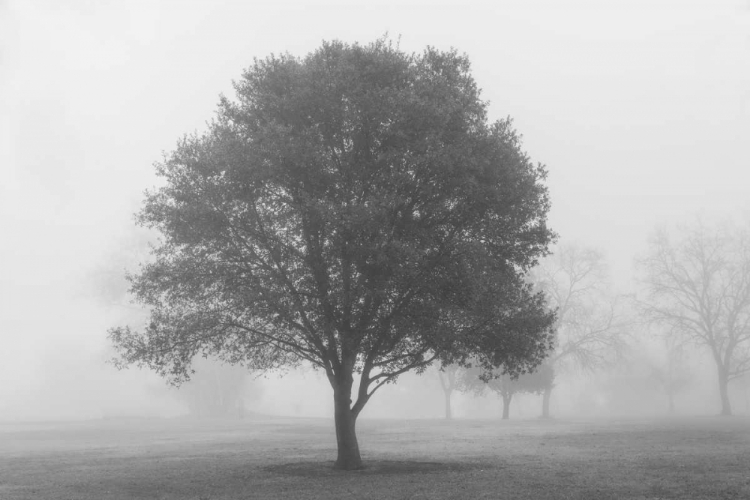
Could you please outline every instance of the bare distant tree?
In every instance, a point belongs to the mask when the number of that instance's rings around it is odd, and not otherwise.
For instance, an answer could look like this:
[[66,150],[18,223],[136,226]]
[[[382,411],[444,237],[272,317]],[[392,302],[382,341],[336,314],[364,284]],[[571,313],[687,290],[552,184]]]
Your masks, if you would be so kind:
[[722,415],[732,415],[727,384],[750,370],[750,236],[746,230],[738,230],[730,226],[708,227],[699,221],[689,227],[682,228],[675,239],[671,239],[666,230],[657,230],[651,239],[647,256],[638,262],[648,294],[643,306],[651,319],[670,325],[674,333],[709,350],[716,365]]
[[[571,368],[592,371],[608,363],[624,350],[624,324],[622,316],[618,311],[618,299],[611,292],[606,263],[603,255],[597,250],[576,245],[562,245],[539,265],[535,272],[536,284],[545,292],[551,307],[557,307],[557,335],[554,349],[544,363],[552,370],[552,379],[563,366]],[[548,384],[543,393],[542,418],[549,418],[549,404],[554,384]]]
[[663,393],[667,396],[669,413],[675,413],[675,407],[674,401],[676,396],[690,385],[692,378],[684,340],[678,336],[672,335],[664,335],[665,349],[665,357],[661,364],[652,366],[651,378],[655,381]]

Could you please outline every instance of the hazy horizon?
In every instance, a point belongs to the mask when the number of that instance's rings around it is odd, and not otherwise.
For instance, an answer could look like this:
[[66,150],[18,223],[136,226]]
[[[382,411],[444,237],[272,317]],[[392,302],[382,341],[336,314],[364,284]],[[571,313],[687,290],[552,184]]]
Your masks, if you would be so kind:
[[[130,405],[170,414],[172,403],[160,407],[150,388],[164,383],[154,375],[133,369],[119,373],[104,362],[111,356],[105,330],[134,318],[128,309],[97,298],[97,273],[116,262],[132,266],[127,256],[139,243],[132,216],[141,203],[143,191],[157,184],[152,165],[185,134],[203,130],[214,114],[220,93],[233,98],[232,83],[254,59],[285,51],[302,57],[327,40],[368,43],[387,33],[405,51],[420,51],[429,45],[466,53],[493,120],[511,115],[531,158],[548,166],[552,207],[548,220],[563,242],[599,248],[607,257],[616,289],[632,292],[632,263],[657,225],[674,226],[694,219],[750,221],[750,2],[735,0],[676,1],[466,2],[389,1],[380,3],[281,1],[261,4],[232,2],[0,0],[0,226],[2,234],[0,249],[0,420],[20,418],[39,419],[95,414],[96,405],[126,414]],[[292,391],[300,381],[291,376],[287,383],[267,382],[268,387]],[[332,406],[324,381],[313,384],[320,391],[321,407]],[[283,413],[295,412],[285,401],[273,403],[267,390],[263,397]],[[375,396],[401,405],[396,394]],[[712,413],[718,404],[713,396],[705,403]]]

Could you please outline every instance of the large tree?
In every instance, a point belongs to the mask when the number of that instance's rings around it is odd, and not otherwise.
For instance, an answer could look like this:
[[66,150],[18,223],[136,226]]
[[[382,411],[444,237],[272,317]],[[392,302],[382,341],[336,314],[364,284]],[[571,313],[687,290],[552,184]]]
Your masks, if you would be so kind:
[[651,319],[668,325],[673,335],[706,348],[711,354],[717,370],[722,415],[732,415],[728,387],[729,382],[750,372],[750,232],[727,225],[712,227],[698,221],[692,225],[684,227],[671,236],[665,229],[657,230],[650,239],[648,255],[638,261],[647,295],[641,303]]
[[362,466],[355,430],[356,419],[375,391],[411,369],[420,372],[436,360],[446,363],[476,359],[488,370],[503,364],[511,374],[530,370],[543,360],[551,341],[554,318],[543,298],[526,284],[525,274],[544,253],[554,236],[545,223],[549,205],[544,166],[530,162],[509,119],[490,123],[466,56],[429,48],[420,54],[406,54],[384,39],[365,46],[330,42],[303,58],[284,55],[257,60],[235,84],[237,101],[221,98],[217,116],[205,134],[186,137],[156,168],[164,186],[149,191],[137,221],[160,232],[162,239],[149,263],[130,278],[135,298],[152,310],[146,329],[114,328],[109,333],[120,354],[119,363],[145,365],[178,383],[189,376],[191,359],[199,352],[264,370],[306,362],[326,372],[333,391],[339,468],[352,469]]
[[[550,304],[557,308],[557,325],[554,346],[545,362],[551,371],[553,379],[561,369],[592,371],[609,364],[623,352],[625,345],[625,322],[617,296],[612,293],[608,277],[608,270],[604,255],[595,249],[573,244],[558,245],[558,247],[534,269],[534,280],[537,286],[544,291]],[[550,418],[549,406],[554,383],[546,386],[542,394],[542,418]]]

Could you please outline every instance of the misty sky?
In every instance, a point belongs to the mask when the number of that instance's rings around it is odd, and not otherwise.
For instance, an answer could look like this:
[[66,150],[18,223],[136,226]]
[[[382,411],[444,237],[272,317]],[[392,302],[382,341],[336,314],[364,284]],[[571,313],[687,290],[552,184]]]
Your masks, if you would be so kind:
[[530,157],[547,165],[552,199],[551,225],[563,239],[599,247],[607,254],[619,284],[626,286],[634,254],[642,250],[654,225],[683,222],[699,212],[712,217],[750,216],[750,0],[512,1],[467,2],[422,0],[349,2],[253,1],[0,0],[0,387],[0,399],[7,405],[26,405],[18,394],[44,390],[50,379],[80,380],[77,361],[100,363],[113,314],[91,299],[90,273],[127,242],[142,191],[156,183],[152,165],[182,134],[201,130],[214,113],[220,92],[232,97],[231,83],[254,58],[285,51],[302,56],[329,39],[367,43],[388,32],[406,51],[420,51],[427,45],[468,53],[476,79],[490,105],[490,118],[513,117]]

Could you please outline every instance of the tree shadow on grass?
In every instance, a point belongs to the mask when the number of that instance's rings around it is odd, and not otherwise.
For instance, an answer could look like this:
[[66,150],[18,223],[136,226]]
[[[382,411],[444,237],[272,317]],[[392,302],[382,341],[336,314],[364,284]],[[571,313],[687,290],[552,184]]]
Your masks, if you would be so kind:
[[360,475],[398,475],[458,472],[474,469],[496,468],[498,466],[491,467],[487,464],[444,462],[412,461],[400,460],[366,460],[363,469],[348,471],[335,468],[333,462],[296,462],[263,467],[266,471],[278,474],[306,477],[313,477],[347,475],[355,474]]

